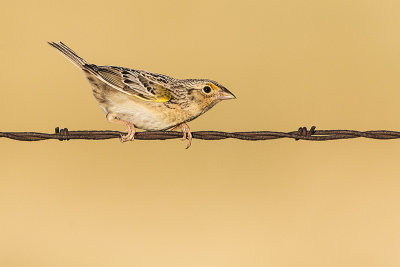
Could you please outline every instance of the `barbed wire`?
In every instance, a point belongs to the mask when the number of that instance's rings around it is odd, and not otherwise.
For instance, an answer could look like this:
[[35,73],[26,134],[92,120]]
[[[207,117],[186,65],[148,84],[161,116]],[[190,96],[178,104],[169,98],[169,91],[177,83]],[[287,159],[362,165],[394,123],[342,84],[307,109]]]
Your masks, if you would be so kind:
[[[218,140],[230,138],[251,141],[268,140],[284,138],[291,138],[297,140],[320,141],[359,138],[383,139],[383,140],[400,138],[400,132],[384,130],[365,131],[345,130],[316,130],[316,126],[312,126],[308,131],[306,127],[301,127],[296,131],[287,132],[265,131],[235,132],[207,131],[200,131],[192,132],[193,139],[212,140]],[[60,129],[58,126],[53,134],[34,132],[0,132],[0,137],[23,141],[38,141],[52,139],[61,140],[81,139],[88,140],[99,140],[119,138],[124,132],[106,130],[102,131],[90,130],[70,131],[66,128]],[[182,138],[182,132],[174,131],[146,131],[142,132],[136,132],[135,139],[140,140],[162,140]]]

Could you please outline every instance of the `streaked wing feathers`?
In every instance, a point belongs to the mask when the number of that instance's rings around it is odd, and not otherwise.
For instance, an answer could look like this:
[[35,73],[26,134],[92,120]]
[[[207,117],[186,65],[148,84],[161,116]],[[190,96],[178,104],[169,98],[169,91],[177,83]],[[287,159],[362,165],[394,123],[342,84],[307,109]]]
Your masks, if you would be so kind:
[[108,66],[101,66],[89,65],[96,75],[100,76],[102,80],[109,84],[112,87],[118,90],[127,94],[135,96],[143,100],[159,102],[166,102],[170,100],[172,96],[170,91],[164,86],[159,83],[154,81],[147,78],[140,72],[128,69],[123,69],[118,67]]

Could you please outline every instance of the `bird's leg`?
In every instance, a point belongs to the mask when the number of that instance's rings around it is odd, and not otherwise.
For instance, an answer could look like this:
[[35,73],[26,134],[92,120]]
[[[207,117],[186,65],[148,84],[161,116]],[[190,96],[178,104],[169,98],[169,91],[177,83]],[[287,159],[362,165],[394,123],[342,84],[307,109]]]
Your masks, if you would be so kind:
[[136,131],[135,128],[135,127],[131,122],[123,121],[125,120],[120,120],[115,114],[109,113],[108,113],[106,117],[109,122],[119,123],[125,125],[128,129],[128,133],[125,135],[121,135],[120,140],[121,142],[132,141],[134,140],[134,136]]
[[188,139],[188,144],[186,148],[187,150],[191,145],[192,139],[192,135],[189,126],[185,123],[183,123],[173,128],[172,130],[174,130],[180,127],[183,134],[183,135],[182,141],[186,141],[184,140]]

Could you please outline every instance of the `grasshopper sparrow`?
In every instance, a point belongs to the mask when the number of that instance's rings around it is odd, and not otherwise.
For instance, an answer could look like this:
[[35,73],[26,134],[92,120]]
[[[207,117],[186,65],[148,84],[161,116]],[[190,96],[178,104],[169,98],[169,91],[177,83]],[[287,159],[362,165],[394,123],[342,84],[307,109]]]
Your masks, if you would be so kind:
[[48,42],[84,72],[92,88],[94,96],[105,113],[108,121],[125,124],[129,131],[119,139],[123,142],[134,140],[135,128],[152,131],[181,128],[184,140],[188,139],[187,149],[191,144],[192,136],[189,128],[186,123],[200,116],[222,100],[237,98],[222,85],[214,81],[206,79],[176,79],[168,76],[145,71],[113,66],[100,66],[88,63],[63,43]]

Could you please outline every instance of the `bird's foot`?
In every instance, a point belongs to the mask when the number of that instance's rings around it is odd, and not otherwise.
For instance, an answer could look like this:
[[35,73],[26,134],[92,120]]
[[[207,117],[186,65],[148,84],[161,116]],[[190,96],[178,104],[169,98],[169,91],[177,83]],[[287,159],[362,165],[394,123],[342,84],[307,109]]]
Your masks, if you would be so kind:
[[123,124],[128,128],[128,130],[127,134],[123,134],[120,136],[120,140],[123,144],[123,142],[132,141],[134,140],[134,138],[136,131],[135,126],[130,122],[126,122],[128,121],[121,120],[113,114],[112,113],[108,113],[106,117],[109,122],[113,122]]
[[192,135],[189,127],[186,123],[182,123],[174,128],[173,130],[178,128],[180,127],[183,134],[183,138],[180,140],[185,141],[186,139],[188,140],[188,144],[186,148],[187,149],[191,146],[192,140]]
[[123,135],[120,136],[120,140],[122,144],[123,143],[129,141],[133,141],[136,131],[133,124],[128,122],[126,122],[125,125],[127,126],[128,130],[127,134]]

